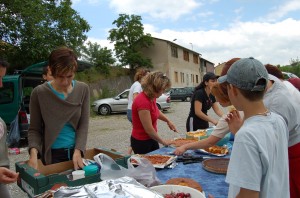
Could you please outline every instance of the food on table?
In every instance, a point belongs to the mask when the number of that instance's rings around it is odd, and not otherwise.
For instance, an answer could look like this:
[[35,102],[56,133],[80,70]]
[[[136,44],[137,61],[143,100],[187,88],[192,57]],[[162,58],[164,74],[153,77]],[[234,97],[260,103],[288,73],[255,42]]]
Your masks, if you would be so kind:
[[206,136],[207,135],[206,130],[201,130],[199,131],[191,132],[187,132],[187,135],[190,136],[197,137]]
[[171,194],[164,194],[164,198],[191,198],[191,197],[190,193],[185,193],[181,192],[177,193],[172,192]]
[[202,186],[199,183],[192,179],[188,178],[173,178],[169,180],[165,183],[168,184],[176,185],[187,186],[193,188],[200,191],[200,192],[204,191],[202,190]]
[[[139,154],[135,155],[135,156],[148,159],[153,165],[161,165],[165,164],[172,158],[171,156],[163,155],[155,154],[157,155],[142,155]],[[138,164],[138,163],[135,159],[131,158],[131,163],[134,164]]]
[[226,174],[227,172],[229,161],[229,159],[227,158],[210,158],[212,159],[207,159],[202,162],[202,167],[206,170],[210,172],[221,174]]
[[174,139],[171,143],[171,145],[175,146],[176,147],[183,146],[181,145],[187,144],[189,143],[198,141],[197,139],[193,139],[181,138],[176,138],[178,139]]
[[227,147],[225,146],[220,146],[214,145],[214,146],[204,149],[206,151],[213,154],[228,154],[229,152]]

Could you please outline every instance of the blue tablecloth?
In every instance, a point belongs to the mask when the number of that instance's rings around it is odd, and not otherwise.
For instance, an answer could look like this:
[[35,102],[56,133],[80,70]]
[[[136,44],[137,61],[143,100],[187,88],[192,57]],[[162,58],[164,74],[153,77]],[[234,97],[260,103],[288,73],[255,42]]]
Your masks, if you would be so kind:
[[[189,164],[185,165],[180,161],[175,168],[171,169],[166,168],[164,169],[157,169],[157,175],[163,184],[168,180],[172,178],[184,177],[185,178],[190,178],[198,182],[202,187],[206,195],[211,194],[216,198],[220,198],[227,197],[228,193],[228,189],[229,185],[225,181],[225,175],[212,173],[207,171],[202,168],[202,163],[198,162],[198,163]],[[166,155],[166,154],[175,150],[174,148],[170,147],[163,147],[148,154],[162,154]],[[196,156],[206,156],[208,155],[203,155],[196,153],[193,151],[187,151],[191,153]]]

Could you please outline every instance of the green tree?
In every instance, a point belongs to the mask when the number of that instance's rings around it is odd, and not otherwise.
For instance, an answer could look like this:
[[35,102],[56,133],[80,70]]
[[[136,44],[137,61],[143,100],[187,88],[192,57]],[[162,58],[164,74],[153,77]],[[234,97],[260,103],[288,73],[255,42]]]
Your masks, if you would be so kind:
[[114,42],[115,52],[118,59],[123,66],[129,65],[130,69],[134,70],[139,67],[147,67],[149,68],[153,67],[150,59],[143,56],[141,52],[141,48],[147,48],[153,44],[152,38],[150,34],[144,34],[144,28],[141,22],[142,18],[139,16],[135,15],[119,14],[119,18],[112,23],[117,26],[109,31],[110,34],[108,38],[111,42]]
[[298,57],[294,59],[292,58],[290,61],[290,65],[292,66],[296,66],[300,65],[300,59]]
[[290,65],[283,66],[279,67],[280,70],[285,72],[289,72],[294,74],[298,76],[300,76],[300,61],[298,57],[294,59],[292,58],[291,57],[290,64]]
[[86,46],[83,47],[82,54],[83,59],[95,65],[96,69],[105,74],[106,75],[108,75],[110,71],[110,66],[114,64],[116,60],[113,58],[112,51],[106,47],[102,48],[101,47],[99,44],[95,43],[93,43],[89,41]]
[[46,0],[42,1],[38,0],[32,0],[28,1],[20,0],[2,0],[0,4],[0,26],[1,30],[0,35],[0,56],[8,59],[12,66],[20,69],[40,61],[43,61],[48,58],[50,52],[54,49],[60,46],[67,46],[79,53],[82,46],[87,37],[85,33],[90,30],[90,26],[76,11],[71,8],[72,0]]

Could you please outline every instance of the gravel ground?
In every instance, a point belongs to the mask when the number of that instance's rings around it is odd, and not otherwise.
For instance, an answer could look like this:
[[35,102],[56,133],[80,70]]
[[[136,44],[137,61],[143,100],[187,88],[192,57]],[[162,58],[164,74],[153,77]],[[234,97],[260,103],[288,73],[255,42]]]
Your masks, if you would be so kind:
[[[127,119],[126,114],[116,114],[108,116],[97,116],[90,119],[89,133],[88,135],[87,148],[95,148],[99,147],[113,149],[121,153],[126,154],[128,148],[131,131],[131,125]],[[186,119],[188,115],[190,106],[190,102],[174,102],[173,100],[171,107],[168,111],[164,111],[164,113],[176,126],[181,135],[184,135],[185,131],[185,127]],[[179,135],[170,131],[168,127],[165,122],[158,121],[158,129],[160,136],[166,139],[172,139],[180,136]],[[21,148],[21,153],[18,155],[10,155],[11,169],[15,169],[15,163],[20,161],[24,161],[28,159],[27,148]],[[16,184],[10,184],[9,187],[12,197],[15,198],[27,197],[27,194],[22,191]],[[211,109],[208,114],[212,116],[218,118]]]

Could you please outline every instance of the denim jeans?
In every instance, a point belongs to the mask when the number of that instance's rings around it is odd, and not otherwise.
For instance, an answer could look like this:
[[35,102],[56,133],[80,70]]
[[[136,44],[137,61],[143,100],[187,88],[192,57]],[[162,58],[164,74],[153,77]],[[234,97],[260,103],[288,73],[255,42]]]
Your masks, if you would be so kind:
[[132,110],[131,109],[127,109],[127,116],[128,120],[132,123]]

